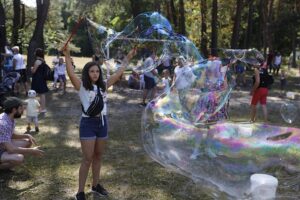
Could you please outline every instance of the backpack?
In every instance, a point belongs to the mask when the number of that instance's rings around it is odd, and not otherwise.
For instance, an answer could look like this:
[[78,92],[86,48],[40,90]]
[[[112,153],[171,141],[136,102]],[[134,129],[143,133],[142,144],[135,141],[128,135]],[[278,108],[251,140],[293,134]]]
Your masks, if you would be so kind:
[[44,60],[38,59],[38,60],[42,61],[41,65],[38,67],[42,68],[42,75],[43,73],[44,80],[49,81],[54,81],[54,70],[50,70],[52,69],[46,64]]
[[104,103],[102,95],[98,86],[97,87],[97,94],[94,99],[91,103],[87,110],[85,112],[83,105],[81,105],[82,109],[82,112],[86,115],[90,117],[94,117],[98,115],[102,112],[104,105]]
[[44,73],[43,73],[44,75],[44,79],[48,81],[54,81],[54,70],[50,70],[52,69],[44,62],[42,64],[44,69]]
[[266,87],[270,89],[272,84],[274,83],[274,79],[273,76],[268,73],[267,69],[260,69],[260,83],[259,87]]

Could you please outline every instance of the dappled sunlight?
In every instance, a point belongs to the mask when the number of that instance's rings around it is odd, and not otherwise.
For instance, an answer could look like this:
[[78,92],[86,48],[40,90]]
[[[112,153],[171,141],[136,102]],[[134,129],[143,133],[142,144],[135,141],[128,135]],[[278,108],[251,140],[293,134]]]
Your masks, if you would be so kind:
[[30,180],[21,181],[15,180],[17,181],[11,180],[8,182],[8,187],[15,188],[13,189],[20,190],[26,190],[31,188],[34,184],[35,183]]
[[111,176],[118,175],[118,173],[116,169],[111,165],[106,163],[107,162],[102,162],[101,171],[101,175],[99,176],[107,178]]
[[64,144],[69,147],[81,148],[81,145],[79,139],[75,138],[77,139],[72,139],[66,140]]

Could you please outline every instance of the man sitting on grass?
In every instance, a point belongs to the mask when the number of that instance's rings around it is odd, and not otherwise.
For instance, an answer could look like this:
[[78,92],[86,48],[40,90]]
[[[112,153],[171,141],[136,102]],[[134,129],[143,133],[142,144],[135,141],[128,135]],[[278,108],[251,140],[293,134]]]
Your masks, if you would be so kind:
[[0,114],[0,169],[11,169],[16,166],[22,164],[24,160],[24,155],[43,156],[44,152],[36,147],[32,147],[31,148],[32,144],[36,144],[35,140],[30,134],[26,134],[20,135],[15,133],[15,119],[20,118],[23,113],[23,102],[19,99],[15,97],[9,97],[4,103],[4,113]]

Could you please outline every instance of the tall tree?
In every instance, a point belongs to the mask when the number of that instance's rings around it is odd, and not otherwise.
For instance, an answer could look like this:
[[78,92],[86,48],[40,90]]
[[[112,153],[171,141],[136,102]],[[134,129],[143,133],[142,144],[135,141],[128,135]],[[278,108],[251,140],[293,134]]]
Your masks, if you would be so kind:
[[200,44],[201,48],[201,52],[203,52],[204,56],[207,57],[208,57],[208,51],[207,46],[208,42],[207,27],[207,1],[205,0],[201,0],[201,5],[200,3],[201,9],[201,39]]
[[184,2],[183,0],[179,0],[179,9],[180,19],[180,23],[179,32],[184,35],[186,34],[185,23],[185,15]]
[[247,23],[247,27],[245,37],[244,44],[244,48],[247,49],[250,47],[250,40],[253,29],[253,18],[254,4],[253,6],[254,0],[249,0],[248,3],[248,10]]
[[212,26],[211,35],[211,53],[213,56],[217,56],[217,52],[218,34],[218,0],[213,0],[212,3],[212,17],[211,28]]
[[161,12],[161,7],[160,0],[155,0],[155,9],[157,12]]
[[175,27],[176,29],[178,25],[177,20],[177,16],[175,7],[174,2],[174,0],[169,0],[170,8],[170,13],[172,17],[172,18],[173,23]]
[[32,37],[30,41],[28,49],[27,62],[27,67],[31,67],[33,65],[34,61],[34,52],[36,48],[40,48],[44,49],[44,39],[43,35],[44,29],[44,25],[47,18],[49,6],[50,6],[50,0],[36,0],[37,6],[37,19],[35,29]]
[[[0,1],[0,53],[4,52],[4,48],[6,44],[7,39],[6,38],[6,20],[5,11],[1,0]],[[0,62],[2,62],[2,57],[1,55]]]
[[20,7],[21,5],[21,1],[19,0],[13,0],[13,6],[14,14],[13,19],[12,36],[11,41],[12,45],[19,45],[19,32],[21,21],[21,11]]
[[140,15],[140,9],[139,11],[140,7],[139,2],[140,1],[130,0],[131,10],[131,14],[132,12],[133,17],[136,17],[139,13]]
[[231,48],[234,49],[238,48],[239,35],[241,19],[242,10],[243,4],[243,0],[236,0],[236,11],[235,16],[233,29],[232,33],[231,44]]
[[269,48],[269,50],[273,50],[272,45],[272,41],[271,29],[273,13],[273,6],[274,0],[261,0],[260,3],[261,11],[260,9],[261,25],[262,36],[263,52],[264,56],[266,56],[267,52],[267,48]]

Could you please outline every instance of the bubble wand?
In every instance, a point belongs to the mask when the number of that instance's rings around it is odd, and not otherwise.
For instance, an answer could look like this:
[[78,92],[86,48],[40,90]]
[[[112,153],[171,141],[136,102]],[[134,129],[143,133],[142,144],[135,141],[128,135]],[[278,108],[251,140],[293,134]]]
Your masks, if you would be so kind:
[[70,35],[64,45],[61,49],[61,51],[64,51],[66,48],[68,44],[72,38],[76,33],[78,29],[84,18],[83,16],[80,16],[77,21],[75,25],[75,27],[74,25]]

